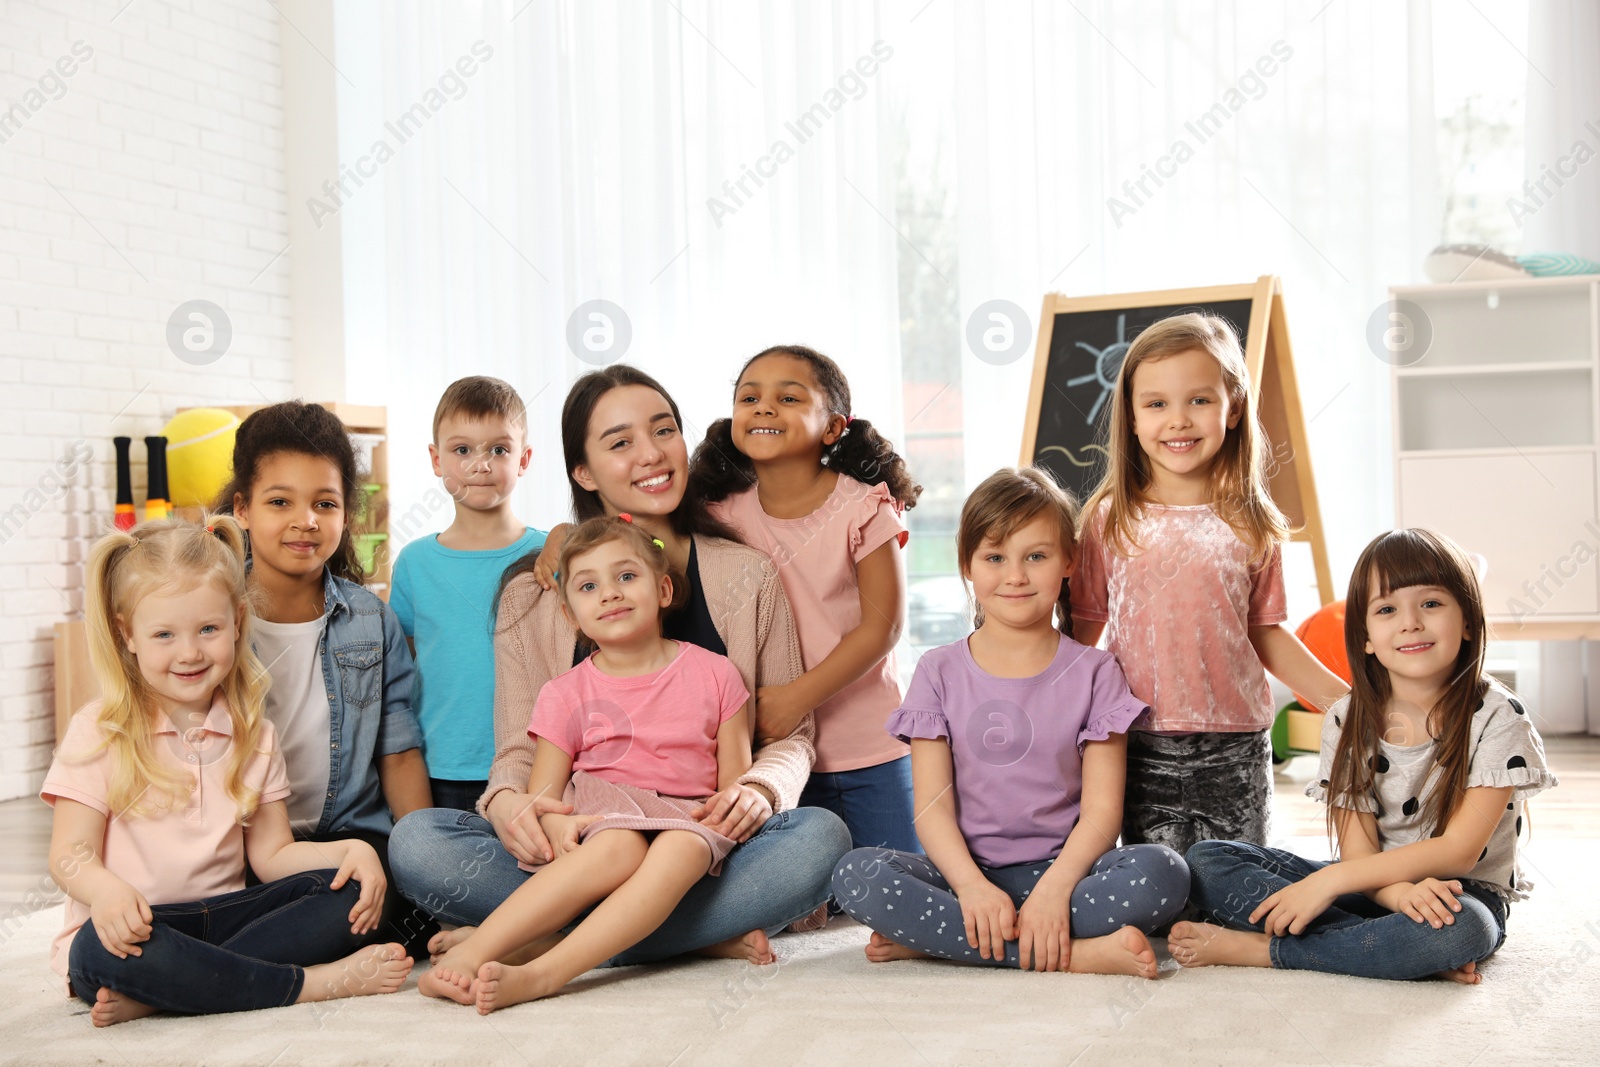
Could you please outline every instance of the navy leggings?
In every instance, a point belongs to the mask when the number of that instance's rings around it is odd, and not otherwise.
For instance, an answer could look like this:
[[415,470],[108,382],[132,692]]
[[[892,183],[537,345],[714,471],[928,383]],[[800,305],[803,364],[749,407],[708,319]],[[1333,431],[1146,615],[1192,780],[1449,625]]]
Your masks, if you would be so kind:
[[[937,957],[993,966],[1019,967],[1018,942],[1006,941],[1004,959],[985,959],[967,941],[959,901],[933,863],[925,856],[885,849],[856,849],[842,857],[833,877],[834,898],[851,917],[897,943]],[[1161,845],[1136,845],[1114,848],[1103,855],[1074,889],[1071,899],[1071,933],[1074,938],[1098,937],[1130,925],[1147,934],[1173,921],[1188,899],[1189,869],[1182,856]],[[1019,909],[1053,861],[1049,860],[982,870],[984,877],[1008,894]]]

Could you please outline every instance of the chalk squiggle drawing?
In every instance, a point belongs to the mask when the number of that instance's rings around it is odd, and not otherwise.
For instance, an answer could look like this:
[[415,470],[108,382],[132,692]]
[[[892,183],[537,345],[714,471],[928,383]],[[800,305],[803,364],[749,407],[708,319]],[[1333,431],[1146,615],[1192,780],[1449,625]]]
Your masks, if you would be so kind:
[[1096,361],[1094,373],[1067,380],[1070,388],[1098,380],[1101,392],[1086,417],[1086,424],[1093,425],[1103,405],[1115,386],[1116,377],[1131,343],[1125,341],[1125,314],[1120,314],[1117,321],[1117,340],[1103,349],[1097,349],[1082,341],[1076,342],[1076,346],[1091,354]]
[[[1075,466],[1082,468],[1090,468],[1096,465],[1093,459],[1086,461],[1078,459],[1066,446],[1052,445],[1039,450],[1039,456],[1051,452],[1060,452]],[[1109,459],[1109,449],[1105,446],[1094,444],[1081,446],[1079,451],[1086,453],[1092,451],[1101,453]]]

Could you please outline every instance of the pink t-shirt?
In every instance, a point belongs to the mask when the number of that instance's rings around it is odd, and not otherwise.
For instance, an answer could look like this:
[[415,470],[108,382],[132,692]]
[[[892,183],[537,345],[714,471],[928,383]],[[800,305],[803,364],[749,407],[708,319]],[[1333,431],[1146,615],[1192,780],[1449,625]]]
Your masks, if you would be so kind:
[[[775,561],[796,622],[805,670],[811,670],[835,650],[843,636],[861,623],[860,595],[856,575],[857,563],[893,538],[903,547],[909,537],[898,506],[885,485],[867,485],[841,473],[830,497],[814,513],[798,519],[776,519],[764,512],[754,487],[710,506],[714,514],[735,529],[747,544],[764,552]],[[864,675],[816,708],[816,772],[842,772],[874,766],[905,756],[910,749],[883,729],[903,699],[895,655],[892,651]]]
[[586,772],[607,781],[655,791],[668,796],[701,798],[718,791],[717,735],[720,725],[744,707],[750,695],[731,660],[687,642],[677,642],[678,652],[672,662],[654,673],[630,677],[615,677],[598,670],[592,657],[546,683],[538,693],[528,732],[574,757],[573,770]]
[[[181,733],[164,713],[158,717],[154,748],[157,760],[189,780],[190,802],[143,815],[112,817],[107,801],[113,764],[109,750],[99,747],[105,734],[97,719],[101,701],[92,702],[73,717],[41,788],[41,798],[53,806],[59,797],[82,803],[108,817],[101,857],[105,868],[140,892],[151,905],[189,902],[245,888],[246,857],[243,828],[238,823],[238,807],[225,788],[233,730],[227,707],[219,690],[204,723]],[[244,788],[259,791],[261,805],[284,799],[290,794],[289,781],[271,721],[262,720],[256,757],[245,767]],[[67,955],[74,935],[91,914],[88,906],[68,897],[64,925],[52,943],[51,966],[58,974],[67,975]]]
[[1103,504],[1086,524],[1077,567],[1070,581],[1073,616],[1105,624],[1106,647],[1117,659],[1134,694],[1153,709],[1134,724],[1134,730],[1169,733],[1250,731],[1268,728],[1275,716],[1265,671],[1249,638],[1249,627],[1280,624],[1287,619],[1280,546],[1258,565],[1249,564],[1249,548],[1209,505],[1182,506],[1146,505],[1134,531],[1141,549],[1127,557],[1111,551],[1102,537],[1107,505]]

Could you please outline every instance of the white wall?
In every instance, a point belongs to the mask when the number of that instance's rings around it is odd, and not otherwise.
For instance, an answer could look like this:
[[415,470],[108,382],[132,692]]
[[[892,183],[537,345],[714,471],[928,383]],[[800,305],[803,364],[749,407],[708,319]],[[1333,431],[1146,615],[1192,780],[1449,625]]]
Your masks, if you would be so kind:
[[[0,800],[37,790],[53,746],[53,624],[82,609],[82,565],[88,545],[110,523],[114,482],[111,437],[134,436],[136,499],[143,502],[143,435],[157,433],[177,407],[209,403],[262,403],[292,394],[279,19],[271,6],[254,0],[140,0],[130,5],[62,0],[43,5],[12,0],[0,6],[0,565]],[[203,298],[223,307],[234,329],[229,350],[207,366],[179,360],[166,343],[166,322],[178,304]]]

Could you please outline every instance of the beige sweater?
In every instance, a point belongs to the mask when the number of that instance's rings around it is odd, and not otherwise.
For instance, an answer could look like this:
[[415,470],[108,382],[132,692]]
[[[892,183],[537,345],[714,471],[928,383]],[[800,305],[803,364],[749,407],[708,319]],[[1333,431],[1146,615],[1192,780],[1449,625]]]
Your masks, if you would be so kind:
[[[572,668],[577,633],[561,614],[558,594],[546,594],[529,573],[508,584],[498,608],[494,650],[496,755],[479,811],[485,814],[490,799],[502,790],[526,791],[533,761],[534,742],[527,732],[537,694],[547,680]],[[759,686],[787,685],[804,671],[795,623],[774,562],[760,551],[721,538],[695,537],[695,545],[702,590],[712,622],[725,643],[728,656],[753,695]],[[775,799],[775,811],[795,808],[815,760],[813,716],[807,714],[791,736],[760,749],[742,783],[764,787]]]

